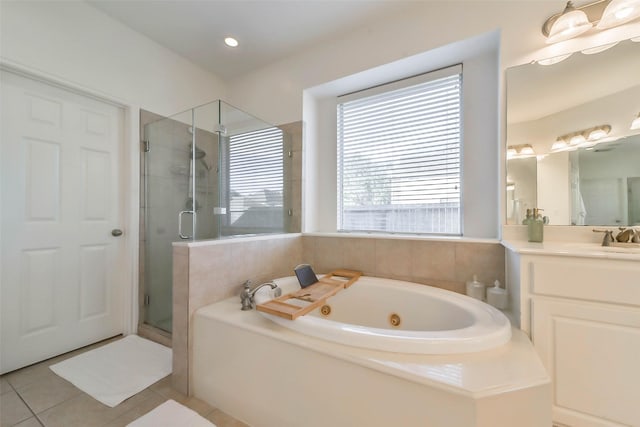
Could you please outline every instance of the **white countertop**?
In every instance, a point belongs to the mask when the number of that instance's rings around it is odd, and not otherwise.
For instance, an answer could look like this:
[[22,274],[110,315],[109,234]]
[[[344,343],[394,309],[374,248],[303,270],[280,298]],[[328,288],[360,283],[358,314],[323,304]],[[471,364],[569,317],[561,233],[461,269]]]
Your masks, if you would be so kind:
[[640,247],[631,245],[627,246],[614,246],[604,247],[596,243],[578,242],[565,242],[553,241],[537,243],[515,240],[502,240],[502,245],[508,249],[521,254],[563,256],[593,258],[635,261],[640,261]]

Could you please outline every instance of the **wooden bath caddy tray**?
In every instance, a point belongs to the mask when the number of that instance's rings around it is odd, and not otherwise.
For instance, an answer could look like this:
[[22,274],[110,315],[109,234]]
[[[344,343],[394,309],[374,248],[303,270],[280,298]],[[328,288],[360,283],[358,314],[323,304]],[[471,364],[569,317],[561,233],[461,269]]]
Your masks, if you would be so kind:
[[[299,316],[304,315],[325,303],[326,299],[349,287],[359,279],[362,274],[362,272],[340,269],[335,270],[320,278],[318,282],[294,292],[279,297],[256,306],[256,310],[291,320],[295,320]],[[285,302],[292,299],[300,300],[309,303],[302,306]],[[348,280],[336,279],[333,277],[339,277]]]

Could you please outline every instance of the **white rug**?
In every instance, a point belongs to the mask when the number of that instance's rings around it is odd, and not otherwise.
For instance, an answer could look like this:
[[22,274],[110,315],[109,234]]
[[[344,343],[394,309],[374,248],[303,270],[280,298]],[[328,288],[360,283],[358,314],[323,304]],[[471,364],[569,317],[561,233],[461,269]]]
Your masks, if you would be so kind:
[[74,385],[105,405],[113,407],[171,373],[172,369],[172,352],[170,348],[145,339],[135,335],[130,335],[122,339],[50,366],[51,370]]
[[128,427],[217,427],[194,411],[172,400],[168,400],[151,411],[126,426]]

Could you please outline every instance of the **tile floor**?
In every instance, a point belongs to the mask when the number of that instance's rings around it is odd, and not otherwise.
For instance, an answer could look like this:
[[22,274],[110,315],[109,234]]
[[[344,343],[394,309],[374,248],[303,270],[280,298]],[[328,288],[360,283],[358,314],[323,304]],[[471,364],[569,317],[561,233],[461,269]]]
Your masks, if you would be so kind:
[[246,425],[221,411],[194,397],[188,397],[172,389],[170,376],[161,380],[113,408],[105,406],[49,370],[49,366],[76,355],[108,343],[120,337],[116,337],[7,374],[0,377],[0,427],[17,427],[111,427],[124,426],[148,412],[167,400],[172,399],[192,409],[219,427],[247,427]]

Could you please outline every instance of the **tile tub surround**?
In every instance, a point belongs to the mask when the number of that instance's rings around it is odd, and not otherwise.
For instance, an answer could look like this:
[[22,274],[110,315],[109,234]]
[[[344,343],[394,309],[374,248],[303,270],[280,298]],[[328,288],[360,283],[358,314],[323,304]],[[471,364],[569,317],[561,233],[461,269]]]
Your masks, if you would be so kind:
[[410,237],[359,236],[348,234],[314,235],[286,234],[174,244],[173,272],[173,351],[174,387],[185,394],[189,391],[189,355],[192,349],[191,328],[194,313],[199,308],[240,293],[242,284],[248,279],[257,284],[279,277],[290,276],[295,266],[301,263],[310,263],[316,272],[321,273],[337,268],[347,268],[363,271],[366,275],[403,280],[435,286],[464,294],[466,281],[476,274],[480,280],[488,284],[497,279],[503,282],[505,271],[505,249],[498,241],[461,239],[430,239]]
[[191,335],[191,324],[193,315],[197,309],[240,293],[244,282],[249,279],[254,286],[274,278],[291,275],[294,267],[302,262],[302,242],[300,234],[284,234],[242,238],[235,238],[187,243],[175,243],[173,250],[173,386],[185,395],[189,389],[188,373],[189,369],[189,352],[192,344]]
[[363,271],[364,275],[402,280],[434,286],[460,293],[465,293],[465,282],[471,280],[475,273],[479,280],[490,286],[496,279],[503,283],[505,279],[505,251],[500,242],[491,240],[447,239],[428,239],[412,237],[392,237],[341,235],[319,235],[305,234],[303,238],[303,260],[312,265],[317,272],[325,272],[337,268],[345,268]]

